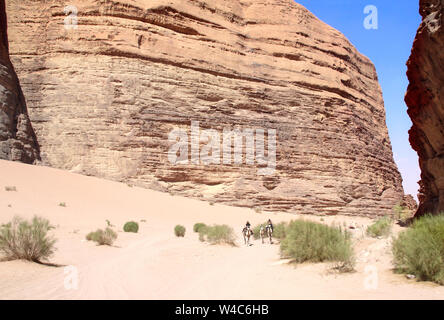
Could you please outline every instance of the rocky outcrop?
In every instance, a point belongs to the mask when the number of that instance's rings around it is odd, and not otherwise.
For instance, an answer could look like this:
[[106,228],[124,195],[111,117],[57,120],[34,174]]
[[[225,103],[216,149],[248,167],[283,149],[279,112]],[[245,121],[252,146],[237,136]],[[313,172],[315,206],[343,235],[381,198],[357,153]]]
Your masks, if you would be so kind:
[[18,79],[10,60],[9,55],[7,28],[7,21],[5,9],[5,0],[0,0],[0,159],[6,160],[19,161],[27,163],[34,163],[34,161],[39,159],[39,153],[38,146],[35,135],[28,117],[26,105]]
[[[341,33],[320,21],[302,6],[290,0],[228,0],[222,1],[180,0],[96,0],[72,1],[73,9],[57,1],[39,0],[8,0],[11,52],[31,111],[31,118],[41,145],[42,160],[50,166],[210,201],[275,211],[282,210],[303,213],[365,215],[372,216],[390,214],[403,195],[400,175],[394,162],[385,121],[385,109],[374,65],[356,50]],[[253,154],[253,162],[246,164],[250,148],[242,149],[242,163],[203,163],[204,157],[194,159],[198,152],[212,154],[222,138],[223,129],[264,129],[272,146],[274,129],[276,133],[276,167],[272,174],[261,175]],[[183,154],[187,163],[170,163],[168,154],[175,142],[170,139],[172,130],[183,130],[187,143],[194,140],[191,130],[192,120],[202,129],[214,130],[200,135],[197,147],[190,146]]]
[[416,216],[420,216],[427,213],[435,213],[444,212],[444,79],[444,0],[420,0],[420,13],[423,19],[416,36],[410,58],[407,63],[408,68],[407,75],[410,82],[405,99],[408,109],[408,113],[413,123],[412,127],[409,132],[410,143],[414,150],[418,153],[421,172],[420,188],[418,197],[419,205]]
[[400,206],[403,208],[407,209],[411,214],[413,216],[414,212],[415,214],[418,208],[418,205],[416,201],[412,195],[408,194],[403,197],[401,203],[400,201]]

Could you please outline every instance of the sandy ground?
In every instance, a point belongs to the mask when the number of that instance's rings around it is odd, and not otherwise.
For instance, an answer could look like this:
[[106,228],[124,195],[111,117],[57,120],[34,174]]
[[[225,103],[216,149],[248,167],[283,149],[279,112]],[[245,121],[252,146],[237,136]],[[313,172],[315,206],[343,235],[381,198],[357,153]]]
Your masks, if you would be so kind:
[[[311,264],[293,265],[279,258],[279,244],[262,244],[258,240],[248,247],[243,245],[240,236],[241,225],[248,219],[253,225],[271,218],[274,223],[300,218],[321,221],[321,217],[296,215],[285,213],[257,213],[250,209],[213,205],[199,201],[129,186],[124,184],[74,174],[52,168],[32,166],[0,160],[0,223],[8,222],[15,214],[27,218],[38,215],[49,219],[56,227],[52,232],[57,239],[57,251],[50,261],[54,266],[18,261],[0,261],[0,299],[444,299],[444,287],[408,279],[391,271],[390,239],[374,239],[363,236],[365,226],[371,223],[371,219],[351,217],[323,217],[324,223],[355,223],[362,228],[354,231],[357,264],[355,273],[345,274],[332,273],[329,264]],[[232,226],[239,234],[238,247],[210,245],[200,242],[192,229],[194,222],[224,223]],[[119,236],[113,247],[99,246],[85,240],[86,233],[106,226],[106,219],[115,225]],[[128,220],[138,221],[140,226],[139,234],[123,233],[122,226]],[[176,238],[172,230],[176,224],[182,224],[188,229],[185,238]],[[15,186],[18,191],[6,191],[4,186]],[[393,232],[398,233],[401,228],[396,225]],[[66,207],[58,206],[65,201]]]

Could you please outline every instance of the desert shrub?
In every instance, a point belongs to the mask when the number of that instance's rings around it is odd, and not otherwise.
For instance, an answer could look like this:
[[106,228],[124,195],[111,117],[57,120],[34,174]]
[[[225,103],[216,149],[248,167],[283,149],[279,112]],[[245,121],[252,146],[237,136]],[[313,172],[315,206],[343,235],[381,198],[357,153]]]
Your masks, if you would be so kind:
[[199,239],[202,243],[203,242],[206,240],[206,233],[208,226],[207,226],[200,228],[198,235],[199,233]]
[[59,206],[64,207],[66,207],[66,203],[65,202],[61,202],[60,201]]
[[257,225],[252,229],[253,231],[253,238],[257,240],[258,239],[260,239],[260,230],[261,226],[264,226],[265,228],[265,224],[261,224],[263,225]]
[[404,225],[408,223],[408,222],[412,217],[412,212],[407,208],[398,204],[399,205],[394,206],[393,210],[395,214],[394,215],[395,219],[399,220],[403,226]]
[[14,186],[6,186],[5,189],[5,191],[17,191],[16,187]]
[[200,229],[199,234],[199,240],[203,241],[207,241],[212,244],[226,244],[235,245],[235,239],[234,232],[232,228],[226,225],[215,225],[211,226],[207,226]]
[[389,217],[384,217],[379,219],[374,223],[372,225],[368,226],[366,232],[368,236],[375,237],[385,236],[389,235],[392,227],[393,222],[391,218]]
[[206,227],[206,224],[202,223],[195,223],[193,227],[193,231],[197,233],[198,233],[200,229]]
[[18,217],[14,217],[12,221],[0,227],[0,252],[2,252],[7,259],[23,259],[36,262],[47,260],[53,253],[56,240],[48,235],[48,231],[53,228],[48,220],[36,216],[29,222]]
[[117,238],[118,236],[116,232],[112,229],[108,227],[107,227],[103,233],[104,234],[101,234],[98,240],[98,244],[101,245],[107,245],[111,246]]
[[130,232],[137,233],[139,229],[139,226],[137,222],[131,221],[124,224],[123,230],[126,232]]
[[393,210],[395,214],[395,218],[397,218],[398,219],[406,209],[406,208],[399,204],[398,204],[393,207]]
[[108,227],[104,230],[102,229],[98,229],[94,232],[90,232],[86,237],[87,240],[96,242],[99,245],[106,245],[111,246],[117,238],[118,236],[116,232],[112,229]]
[[286,229],[288,225],[288,223],[282,222],[275,225],[274,226],[273,234],[273,238],[280,239],[278,240],[283,240],[286,236]]
[[[279,223],[274,225],[272,237],[280,240],[284,239],[286,235],[286,228],[288,224],[289,223],[284,222]],[[263,223],[263,224],[255,226],[253,229],[253,235],[254,239],[260,239],[260,229],[261,225],[265,227],[266,227],[268,223]]]
[[174,229],[174,234],[175,232],[176,237],[183,237],[185,236],[186,228],[184,226],[180,225],[176,225]]
[[297,220],[289,223],[286,229],[286,236],[281,242],[280,248],[282,257],[294,259],[295,262],[300,263],[308,261],[311,262],[323,262],[328,261],[337,262],[336,267],[341,271],[349,271],[353,270],[354,262],[354,255],[352,245],[351,237],[350,233],[339,227],[329,226],[319,223],[301,220]]
[[91,241],[96,241],[98,232],[97,231],[95,232],[91,232],[86,235],[86,240]]
[[395,272],[413,274],[420,280],[431,281],[444,285],[444,212],[440,215],[434,216],[428,215],[420,218],[414,221],[410,228],[400,233],[396,239],[394,239],[392,248],[394,257]]

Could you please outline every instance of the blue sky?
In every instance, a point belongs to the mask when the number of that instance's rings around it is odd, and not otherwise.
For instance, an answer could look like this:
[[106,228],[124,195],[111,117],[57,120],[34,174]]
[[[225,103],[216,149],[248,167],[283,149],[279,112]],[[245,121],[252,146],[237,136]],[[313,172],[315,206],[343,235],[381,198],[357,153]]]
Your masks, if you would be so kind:
[[[410,193],[416,197],[418,188],[417,182],[420,178],[420,172],[417,154],[411,148],[408,141],[408,131],[412,125],[406,111],[407,107],[404,102],[404,97],[408,84],[406,73],[406,62],[409,58],[416,31],[421,21],[419,13],[419,0],[297,0],[296,2],[303,5],[320,19],[343,33],[359,51],[371,59],[375,65],[383,92],[387,117],[387,124],[394,154],[395,160],[402,175],[405,193]],[[378,29],[367,30],[364,26],[364,19],[369,15],[364,13],[364,8],[368,5],[373,5],[377,8],[378,18]]]

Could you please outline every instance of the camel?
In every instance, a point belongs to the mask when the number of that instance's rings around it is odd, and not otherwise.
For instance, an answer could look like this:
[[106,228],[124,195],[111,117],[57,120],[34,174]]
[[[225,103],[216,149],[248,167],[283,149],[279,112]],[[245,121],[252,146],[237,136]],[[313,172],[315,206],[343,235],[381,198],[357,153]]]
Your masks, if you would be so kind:
[[253,232],[250,228],[244,227],[242,231],[243,237],[244,237],[244,241],[245,245],[250,245],[250,238],[253,234]]
[[273,231],[270,225],[268,225],[264,228],[261,224],[260,231],[260,235],[262,243],[264,243],[264,240],[265,236],[268,236],[270,244],[272,244],[272,235]]

